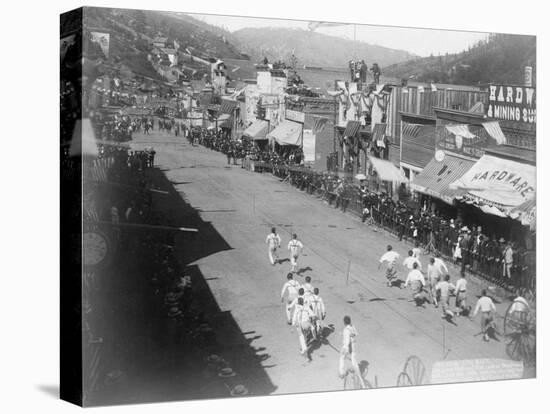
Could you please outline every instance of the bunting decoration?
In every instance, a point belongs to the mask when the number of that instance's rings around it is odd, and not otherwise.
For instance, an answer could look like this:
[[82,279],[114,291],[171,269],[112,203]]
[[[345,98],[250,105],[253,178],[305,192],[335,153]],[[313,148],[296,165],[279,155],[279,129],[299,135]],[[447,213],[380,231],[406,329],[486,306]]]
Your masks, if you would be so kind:
[[315,116],[314,119],[313,131],[313,135],[315,135],[323,131],[329,121],[329,119],[325,117],[319,117]]
[[490,122],[481,123],[483,127],[492,138],[496,140],[497,144],[497,145],[501,145],[506,144],[507,140],[504,134],[501,129],[498,121],[492,121]]
[[475,138],[475,135],[470,132],[468,128],[468,125],[464,124],[456,124],[454,125],[447,125],[445,126],[447,130],[448,131],[456,136],[459,136],[465,138],[471,139]]
[[422,124],[407,123],[403,122],[402,125],[402,135],[406,135],[410,137],[414,138],[418,137],[418,134],[422,126]]

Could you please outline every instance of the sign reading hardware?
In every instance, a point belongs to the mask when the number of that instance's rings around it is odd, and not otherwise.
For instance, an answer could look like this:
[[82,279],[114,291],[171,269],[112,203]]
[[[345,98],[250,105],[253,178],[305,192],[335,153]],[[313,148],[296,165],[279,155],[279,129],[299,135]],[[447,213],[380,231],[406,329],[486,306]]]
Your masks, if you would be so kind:
[[531,87],[518,86],[490,85],[487,109],[487,116],[491,118],[534,124],[536,123],[536,89]]

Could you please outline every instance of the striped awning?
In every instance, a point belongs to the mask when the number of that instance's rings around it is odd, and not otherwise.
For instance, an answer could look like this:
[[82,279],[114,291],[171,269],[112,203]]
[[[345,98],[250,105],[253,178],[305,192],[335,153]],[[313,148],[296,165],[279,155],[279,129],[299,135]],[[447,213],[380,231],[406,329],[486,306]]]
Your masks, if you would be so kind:
[[451,189],[449,185],[464,175],[476,162],[469,160],[446,153],[442,161],[438,161],[434,158],[429,162],[419,175],[415,177],[411,184],[411,188],[416,191],[438,198],[451,205],[454,199],[465,193],[464,189]]
[[386,124],[384,123],[378,123],[380,124],[375,124],[372,133],[372,138],[373,142],[382,141],[383,141],[386,129]]
[[526,201],[511,211],[510,216],[511,217],[520,221],[524,225],[529,225],[533,230],[536,225],[536,197],[532,197],[532,198]]
[[223,99],[220,108],[220,112],[223,113],[228,114],[232,114],[235,108],[237,107],[238,103],[237,101],[230,100],[226,99]]
[[344,136],[347,137],[354,137],[357,133],[361,127],[361,123],[358,121],[348,121],[346,125],[346,128],[344,132]]

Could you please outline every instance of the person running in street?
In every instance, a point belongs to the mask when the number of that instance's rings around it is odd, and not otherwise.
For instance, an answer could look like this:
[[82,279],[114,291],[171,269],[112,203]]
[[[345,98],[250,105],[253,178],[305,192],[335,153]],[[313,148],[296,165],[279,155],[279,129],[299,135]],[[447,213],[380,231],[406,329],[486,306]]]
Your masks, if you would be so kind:
[[438,282],[435,287],[436,291],[439,296],[442,309],[442,318],[447,319],[451,319],[454,317],[454,313],[449,310],[449,298],[452,291],[455,291],[455,286],[450,283],[450,275],[446,274],[444,279]]
[[350,316],[345,315],[343,321],[345,326],[342,333],[343,342],[342,343],[342,347],[340,352],[339,365],[339,374],[341,379],[346,375],[345,368],[345,362],[346,356],[350,358],[352,367],[360,381],[362,388],[366,388],[362,377],[359,365],[357,361],[357,355],[356,342],[358,334],[356,328],[352,325]]
[[297,328],[301,349],[301,354],[305,356],[309,359],[307,352],[308,348],[307,344],[306,339],[309,333],[313,334],[312,329],[312,325],[311,321],[314,316],[312,311],[309,306],[304,306],[304,299],[301,297],[297,299],[297,304],[296,304],[292,321],[292,325]]
[[438,251],[434,259],[434,264],[440,276],[443,278],[443,276],[449,273],[448,269],[441,257],[441,255]]
[[300,289],[300,285],[297,281],[293,280],[293,274],[288,272],[287,278],[287,282],[283,286],[281,293],[281,302],[285,303],[284,302],[286,292],[286,303],[285,310],[287,319],[287,323],[290,325],[292,322],[292,311],[294,306],[294,302],[298,295],[298,290]]
[[481,332],[483,335],[483,341],[489,341],[488,331],[491,326],[493,322],[493,315],[495,311],[496,313],[496,308],[491,298],[487,296],[487,292],[484,288],[481,293],[481,297],[477,300],[476,306],[474,310],[473,317],[475,317],[480,310],[481,312]]
[[314,288],[311,283],[311,278],[310,276],[306,276],[305,278],[305,282],[302,286],[304,289],[304,295],[306,296],[306,300],[307,302],[307,297],[313,294]]
[[457,280],[456,285],[456,299],[455,303],[456,309],[456,316],[467,315],[468,309],[466,305],[466,299],[467,283],[465,275],[461,275],[459,279]]
[[413,270],[413,266],[416,262],[418,270],[422,270],[422,266],[418,258],[417,259],[414,255],[413,249],[408,251],[408,256],[403,262],[403,266],[407,268],[408,272],[409,271]]
[[424,277],[422,273],[419,269],[418,262],[414,262],[411,270],[408,274],[407,278],[405,282],[404,287],[411,286],[411,288],[413,299],[418,306],[424,302],[422,293],[425,285],[425,281]]
[[428,265],[427,272],[427,279],[429,292],[432,300],[432,304],[436,307],[438,307],[438,298],[437,293],[435,287],[437,283],[441,280],[441,275],[438,269],[435,264],[435,258],[431,257]]
[[310,299],[308,303],[314,315],[314,323],[316,336],[322,334],[324,327],[322,322],[326,316],[326,310],[323,299],[319,295],[319,288],[314,288],[313,294]]
[[277,248],[280,248],[281,244],[281,240],[280,236],[276,233],[276,229],[277,228],[273,227],[270,234],[266,237],[266,244],[268,244],[268,254],[271,265],[275,265],[279,261],[279,257],[277,252]]
[[399,258],[399,254],[393,250],[392,246],[388,244],[387,250],[381,257],[379,261],[379,269],[381,264],[385,263],[386,267],[386,271],[385,273],[387,280],[387,284],[390,288],[393,284],[393,282],[396,278],[396,274],[397,272],[395,268],[395,264],[398,258]]
[[289,242],[287,247],[290,252],[290,256],[291,270],[292,273],[296,273],[297,269],[297,263],[299,255],[302,251],[304,246],[303,245],[297,238],[297,234],[292,234],[292,238]]

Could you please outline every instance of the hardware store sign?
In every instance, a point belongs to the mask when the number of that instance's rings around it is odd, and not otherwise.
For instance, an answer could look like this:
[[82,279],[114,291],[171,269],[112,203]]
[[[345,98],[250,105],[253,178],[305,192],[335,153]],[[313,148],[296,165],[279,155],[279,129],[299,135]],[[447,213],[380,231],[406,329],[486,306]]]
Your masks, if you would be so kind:
[[487,116],[491,118],[518,122],[536,124],[536,89],[531,87],[498,85],[490,85],[487,109]]

